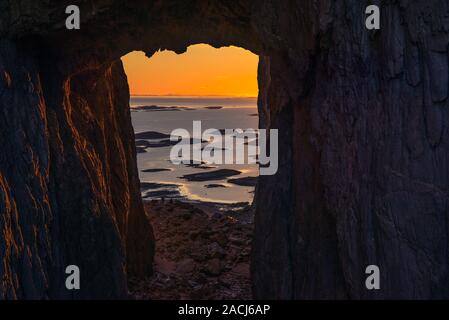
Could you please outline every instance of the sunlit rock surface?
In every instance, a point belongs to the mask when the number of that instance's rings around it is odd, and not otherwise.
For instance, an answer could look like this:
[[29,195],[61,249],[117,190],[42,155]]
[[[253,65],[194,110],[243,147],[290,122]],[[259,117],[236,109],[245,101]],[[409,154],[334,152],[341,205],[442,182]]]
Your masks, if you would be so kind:
[[[127,294],[126,274],[143,275],[151,273],[153,248],[152,230],[144,214],[139,192],[133,133],[129,115],[127,84],[121,64],[117,62],[86,74],[80,73],[65,80],[52,65],[38,60],[27,50],[4,40],[0,49],[0,72],[3,76],[0,88],[1,124],[0,199],[0,258],[0,298],[124,298]],[[81,272],[81,291],[69,291],[65,289],[65,267],[72,264],[77,265]]]

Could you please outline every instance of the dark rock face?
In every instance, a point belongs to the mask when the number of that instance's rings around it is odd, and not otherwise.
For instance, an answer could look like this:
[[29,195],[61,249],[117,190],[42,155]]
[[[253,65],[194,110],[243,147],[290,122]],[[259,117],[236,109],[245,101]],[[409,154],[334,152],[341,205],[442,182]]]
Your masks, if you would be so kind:
[[[157,50],[166,48],[181,52],[190,44],[205,42],[215,46],[232,45],[242,46],[260,55],[259,81],[260,85],[259,110],[261,128],[279,128],[280,164],[278,174],[259,178],[256,194],[256,216],[252,263],[253,293],[256,298],[449,298],[448,242],[449,129],[448,100],[448,3],[444,0],[414,1],[377,1],[382,9],[382,30],[375,32],[364,29],[364,11],[369,1],[290,1],[251,0],[231,1],[98,1],[82,2],[82,31],[64,30],[64,7],[59,3],[49,6],[42,1],[19,0],[0,7],[0,34],[2,38],[0,54],[0,216],[1,298],[64,297],[121,297],[126,293],[126,272],[138,275],[150,270],[153,240],[141,206],[128,104],[128,90],[119,57],[132,50],[143,50],[150,56]],[[72,296],[63,289],[63,266],[72,263],[89,272],[84,290]],[[381,272],[381,291],[368,291],[365,287],[365,267],[371,264],[379,265]]]
[[[448,3],[443,1],[415,2],[382,2],[382,31],[372,34],[363,29],[362,13],[366,5],[363,1],[324,1],[319,8],[307,8],[306,3],[301,9],[309,14],[304,19],[309,35],[301,34],[299,50],[284,56],[262,60],[260,78],[262,82],[261,109],[271,111],[266,125],[280,125],[286,140],[293,148],[281,144],[281,170],[276,177],[261,177],[257,194],[258,206],[253,264],[254,288],[257,297],[312,298],[448,298],[448,234],[447,230],[449,173],[447,92],[448,54],[448,20],[442,18],[448,11]],[[368,291],[365,287],[365,267],[371,264],[379,265],[381,272],[381,291]],[[287,92],[282,91],[280,83],[291,86]],[[297,71],[297,75],[290,75],[288,66]]]
[[[3,78],[1,84],[1,120],[2,134],[0,206],[1,254],[0,274],[3,280],[0,286],[0,298],[26,298],[30,299],[57,298],[124,298],[127,293],[126,274],[145,274],[151,271],[153,244],[151,228],[145,217],[139,193],[133,131],[130,123],[129,96],[121,63],[115,63],[106,68],[62,80],[52,66],[36,60],[29,48],[20,47],[10,42],[2,41],[0,67]],[[65,289],[65,267],[72,264],[79,266],[83,280],[81,290],[73,293]]]

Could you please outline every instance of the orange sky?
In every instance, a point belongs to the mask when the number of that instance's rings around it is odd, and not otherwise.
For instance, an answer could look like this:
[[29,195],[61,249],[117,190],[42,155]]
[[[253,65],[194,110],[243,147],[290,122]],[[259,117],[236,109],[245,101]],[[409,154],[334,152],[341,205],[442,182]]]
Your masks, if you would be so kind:
[[243,96],[256,97],[258,93],[257,74],[258,56],[244,49],[235,47],[228,47],[216,49],[208,45],[201,44],[189,47],[186,53],[179,55],[170,51],[158,52],[149,59],[141,52],[132,52],[122,58],[129,83],[131,95],[175,95],[198,96],[214,95],[227,96]]

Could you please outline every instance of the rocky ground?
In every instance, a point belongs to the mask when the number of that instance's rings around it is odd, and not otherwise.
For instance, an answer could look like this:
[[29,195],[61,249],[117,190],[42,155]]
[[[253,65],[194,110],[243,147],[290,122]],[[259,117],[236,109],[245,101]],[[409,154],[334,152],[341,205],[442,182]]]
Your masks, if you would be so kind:
[[252,299],[249,270],[251,243],[251,239],[253,231],[253,214],[249,206],[241,210],[230,210],[219,213],[214,207],[197,205],[175,201],[152,201],[145,204],[146,210],[153,226],[156,242],[155,271],[153,277],[143,280],[132,280],[130,286],[131,293],[138,299]]

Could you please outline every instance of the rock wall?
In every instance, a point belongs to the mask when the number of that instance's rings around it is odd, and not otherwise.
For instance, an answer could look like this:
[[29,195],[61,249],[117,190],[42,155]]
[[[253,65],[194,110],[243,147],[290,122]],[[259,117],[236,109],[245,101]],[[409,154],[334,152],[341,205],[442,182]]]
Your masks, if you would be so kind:
[[[1,265],[0,299],[91,298],[125,298],[127,294],[126,274],[142,275],[151,272],[152,255],[154,251],[151,228],[145,217],[140,197],[133,134],[130,118],[127,81],[120,62],[94,72],[76,74],[68,78],[55,69],[52,57],[36,59],[42,53],[32,46],[2,41],[0,54],[1,94],[1,148],[0,174],[1,180],[0,224],[1,236],[0,249]],[[81,270],[82,284],[80,291],[68,291],[65,287],[65,267],[72,264],[77,265]]]
[[[382,9],[381,31],[369,32],[364,27],[364,11],[369,1],[302,1],[279,17],[279,24],[297,31],[299,35],[282,54],[263,60],[259,78],[262,83],[260,109],[269,115],[268,126],[279,126],[284,138],[280,149],[285,165],[276,177],[263,177],[257,194],[258,206],[253,262],[254,292],[257,298],[346,298],[359,299],[408,298],[448,298],[448,212],[449,163],[448,142],[449,115],[448,110],[448,3],[444,1],[375,1]],[[381,290],[368,291],[365,286],[365,268],[372,264],[380,266]]]
[[[150,270],[152,249],[151,230],[145,219],[139,198],[126,83],[118,58],[131,50],[143,50],[150,56],[160,48],[183,52],[188,45],[203,42],[216,46],[235,45],[244,47],[260,55],[259,84],[260,127],[280,129],[280,169],[276,176],[261,177],[256,194],[256,219],[252,266],[253,290],[256,298],[369,298],[449,298],[448,241],[448,188],[449,184],[448,111],[448,3],[444,0],[415,1],[401,0],[330,0],[152,1],[79,1],[82,14],[82,28],[79,32],[64,30],[65,6],[61,2],[20,0],[0,4],[0,34],[3,38],[0,54],[1,151],[0,156],[0,217],[1,297],[67,297],[67,292],[61,290],[61,267],[75,260],[84,269],[92,270],[88,277],[90,286],[77,297],[122,297],[126,291],[126,269],[139,276]],[[381,7],[381,31],[366,31],[364,9],[373,2]],[[365,267],[370,264],[379,265],[381,272],[381,290],[369,291],[365,288]]]

